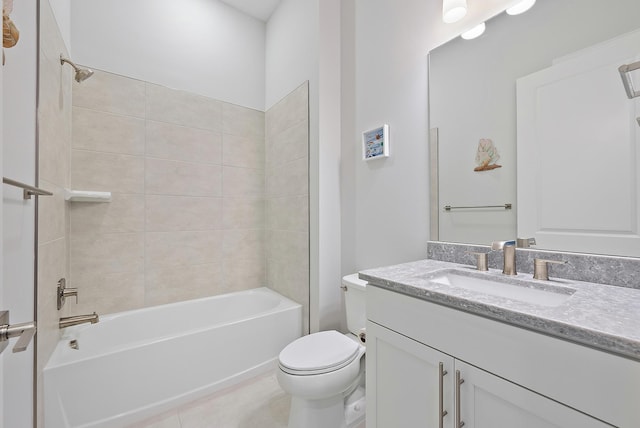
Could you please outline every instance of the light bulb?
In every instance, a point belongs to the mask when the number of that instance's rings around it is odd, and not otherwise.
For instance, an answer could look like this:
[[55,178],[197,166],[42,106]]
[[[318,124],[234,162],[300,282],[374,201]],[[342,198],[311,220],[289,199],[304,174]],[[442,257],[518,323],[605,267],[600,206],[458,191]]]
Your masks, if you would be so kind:
[[536,0],[522,0],[511,7],[506,9],[506,13],[510,15],[517,15],[525,12],[528,10],[535,4]]
[[461,34],[461,37],[466,40],[470,40],[478,37],[483,34],[486,28],[486,24],[484,22],[480,24],[465,32]]
[[458,21],[466,15],[467,11],[467,5],[466,0],[443,0],[443,21],[446,23],[453,23]]

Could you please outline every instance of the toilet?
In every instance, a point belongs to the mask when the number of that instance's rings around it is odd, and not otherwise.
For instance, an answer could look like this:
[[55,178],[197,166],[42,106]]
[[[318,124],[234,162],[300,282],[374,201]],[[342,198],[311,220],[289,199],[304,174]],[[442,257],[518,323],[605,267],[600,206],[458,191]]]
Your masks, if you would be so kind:
[[279,355],[279,368],[277,372],[277,378],[281,388],[292,396],[288,428],[357,428],[364,422],[365,416],[365,362],[364,329],[366,325],[365,297],[366,282],[359,279],[357,273],[343,277],[342,282],[344,292],[348,334],[343,334],[336,331],[324,331],[307,335],[295,340],[284,348]]

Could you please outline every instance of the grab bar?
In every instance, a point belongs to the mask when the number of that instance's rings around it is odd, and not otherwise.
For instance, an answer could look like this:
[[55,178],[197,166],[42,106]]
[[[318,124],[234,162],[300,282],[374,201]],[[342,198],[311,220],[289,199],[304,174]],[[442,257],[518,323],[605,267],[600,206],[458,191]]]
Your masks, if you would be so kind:
[[454,209],[466,209],[487,208],[503,208],[506,210],[512,209],[512,205],[511,203],[507,203],[503,205],[496,205],[474,206],[452,206],[448,205],[444,207],[445,212],[446,211],[450,211]]
[[26,199],[31,199],[31,195],[40,196],[50,196],[54,193],[47,191],[43,190],[33,186],[4,177],[3,178],[3,183],[23,189],[23,197],[26,201]]
[[628,97],[630,99],[640,96],[640,91],[636,91],[633,86],[633,82],[630,75],[630,72],[640,69],[640,61],[630,64],[626,64],[619,67],[618,70],[622,79],[623,84]]

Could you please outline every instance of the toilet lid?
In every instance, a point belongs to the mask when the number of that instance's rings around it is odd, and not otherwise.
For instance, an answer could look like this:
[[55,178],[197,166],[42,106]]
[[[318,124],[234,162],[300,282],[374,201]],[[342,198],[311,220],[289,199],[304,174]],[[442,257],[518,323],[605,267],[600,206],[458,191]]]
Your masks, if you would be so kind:
[[300,374],[300,372],[306,372],[303,374],[318,374],[333,371],[348,365],[355,358],[359,351],[360,345],[346,336],[336,331],[325,331],[308,335],[300,338],[292,342],[282,350],[279,356],[280,367],[286,372]]

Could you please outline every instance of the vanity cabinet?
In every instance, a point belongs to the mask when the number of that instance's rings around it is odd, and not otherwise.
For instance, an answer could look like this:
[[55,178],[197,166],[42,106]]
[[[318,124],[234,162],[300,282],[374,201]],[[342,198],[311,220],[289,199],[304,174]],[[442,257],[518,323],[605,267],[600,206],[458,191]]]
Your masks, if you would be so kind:
[[[485,428],[503,428],[526,427],[544,428],[567,427],[596,428],[611,426],[547,398],[466,363],[386,328],[370,322],[367,327],[367,410],[367,427],[416,427],[451,428],[456,427],[456,418],[466,427]],[[460,405],[459,416],[455,413]]]
[[[459,405],[460,420],[466,428],[512,428],[516,427],[557,428],[640,427],[637,400],[640,395],[640,363],[589,348],[373,286],[368,286],[367,294],[367,428],[419,427],[456,428],[456,410]],[[457,374],[461,381],[457,392]]]

